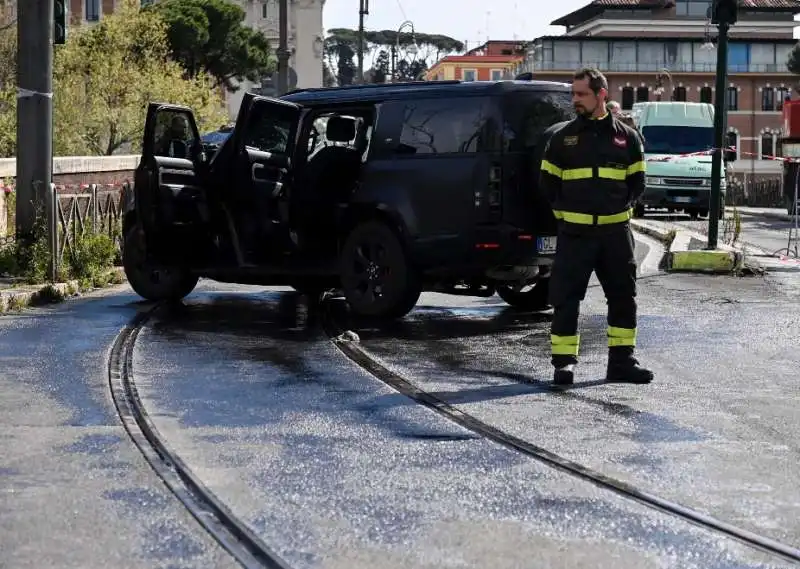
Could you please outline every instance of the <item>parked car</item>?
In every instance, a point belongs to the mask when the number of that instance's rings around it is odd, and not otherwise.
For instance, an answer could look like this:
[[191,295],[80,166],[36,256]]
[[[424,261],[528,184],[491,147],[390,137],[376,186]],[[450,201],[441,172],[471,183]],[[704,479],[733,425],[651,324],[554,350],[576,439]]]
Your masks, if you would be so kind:
[[[446,81],[297,90],[278,99],[246,94],[232,132],[211,157],[202,149],[191,109],[164,103],[149,104],[141,159],[133,190],[126,196],[124,216],[124,266],[131,286],[141,296],[150,300],[179,299],[192,292],[200,276],[235,283],[290,286],[313,295],[330,288],[340,289],[355,314],[385,318],[402,317],[414,307],[423,290],[477,296],[499,295],[511,305],[532,311],[547,308],[548,277],[556,246],[556,221],[549,206],[536,190],[544,129],[573,116],[569,84],[533,81],[466,82]],[[190,148],[183,157],[163,152],[173,137],[184,137]]]
[[233,130],[234,124],[220,126],[219,130],[210,132],[202,135],[200,139],[204,150],[209,156],[216,152],[219,148],[229,137]]

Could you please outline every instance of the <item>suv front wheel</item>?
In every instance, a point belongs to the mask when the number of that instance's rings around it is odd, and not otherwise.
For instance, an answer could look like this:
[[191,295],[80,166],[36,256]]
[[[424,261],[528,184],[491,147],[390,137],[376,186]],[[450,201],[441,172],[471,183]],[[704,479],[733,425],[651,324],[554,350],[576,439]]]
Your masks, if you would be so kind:
[[525,311],[537,312],[547,310],[550,306],[548,300],[550,278],[541,278],[531,285],[518,289],[505,284],[497,284],[496,289],[498,296],[508,304],[514,308]]
[[176,301],[182,299],[193,291],[199,279],[187,270],[178,267],[165,269],[153,267],[148,260],[145,244],[144,233],[140,227],[134,225],[127,230],[124,237],[123,254],[123,264],[126,277],[133,290],[144,299],[152,301]]
[[357,315],[390,319],[403,317],[414,308],[421,294],[422,288],[421,279],[410,263],[405,250],[396,232],[380,221],[369,221],[356,226],[347,237],[342,248],[340,259],[340,276],[344,295],[352,311]]

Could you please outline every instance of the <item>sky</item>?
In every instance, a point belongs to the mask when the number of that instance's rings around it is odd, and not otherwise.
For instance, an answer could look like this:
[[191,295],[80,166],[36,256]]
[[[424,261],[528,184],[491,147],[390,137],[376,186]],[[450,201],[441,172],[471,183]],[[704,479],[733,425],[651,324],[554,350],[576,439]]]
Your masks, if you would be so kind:
[[[564,27],[547,25],[552,21],[587,4],[591,0],[563,0],[557,1],[529,0],[410,0],[369,0],[369,13],[365,20],[365,29],[370,30],[396,29],[406,20],[411,20],[417,32],[442,34],[463,42],[467,41],[470,48],[485,42],[488,37],[497,40],[514,40],[529,41],[536,37],[544,35],[559,35],[566,31]],[[356,29],[358,25],[359,0],[326,0],[323,15],[323,25],[326,30],[338,27]]]
[[[369,0],[370,15],[366,16],[365,24],[366,30],[396,29],[406,20],[411,20],[417,32],[442,34],[463,42],[468,41],[468,48],[476,47],[486,41],[487,37],[496,40],[530,40],[542,35],[562,35],[566,29],[561,26],[548,26],[550,22],[587,4],[591,0],[489,0],[387,0]],[[359,0],[325,0],[323,23],[324,29],[339,28],[357,29],[358,25]],[[798,37],[800,30],[796,30],[794,36]]]

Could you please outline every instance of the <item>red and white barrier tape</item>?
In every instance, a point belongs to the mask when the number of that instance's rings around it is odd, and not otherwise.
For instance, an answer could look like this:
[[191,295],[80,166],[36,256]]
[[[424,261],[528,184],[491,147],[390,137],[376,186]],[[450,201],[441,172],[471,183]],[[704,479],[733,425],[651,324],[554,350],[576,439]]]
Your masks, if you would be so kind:
[[[696,152],[665,156],[658,158],[649,158],[645,161],[652,162],[664,162],[676,159],[688,157],[712,155],[716,149],[708,149],[708,150]],[[755,157],[762,157],[760,159],[787,162],[800,162],[800,158],[790,157],[785,157],[748,152],[744,151],[740,151],[739,154]],[[723,147],[723,150],[728,151],[736,152],[736,146]]]

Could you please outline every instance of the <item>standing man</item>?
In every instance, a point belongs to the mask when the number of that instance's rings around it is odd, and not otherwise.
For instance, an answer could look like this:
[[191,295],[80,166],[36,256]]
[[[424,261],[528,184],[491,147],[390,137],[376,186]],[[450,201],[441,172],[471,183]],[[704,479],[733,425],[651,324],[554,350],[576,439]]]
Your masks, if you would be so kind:
[[621,113],[621,105],[617,102],[612,100],[607,103],[606,108],[609,113],[616,117]]
[[547,145],[541,166],[540,185],[552,207],[559,224],[557,251],[550,283],[550,301],[554,308],[551,336],[554,385],[572,385],[579,352],[578,320],[580,303],[584,298],[592,272],[596,273],[608,300],[608,364],[606,381],[642,384],[652,382],[653,373],[642,367],[634,357],[637,329],[635,245],[629,222],[632,215],[631,206],[645,190],[645,166],[642,143],[635,130],[622,123],[607,111],[608,82],[597,69],[585,68],[574,74],[572,89],[573,104],[578,115],[554,134]]

